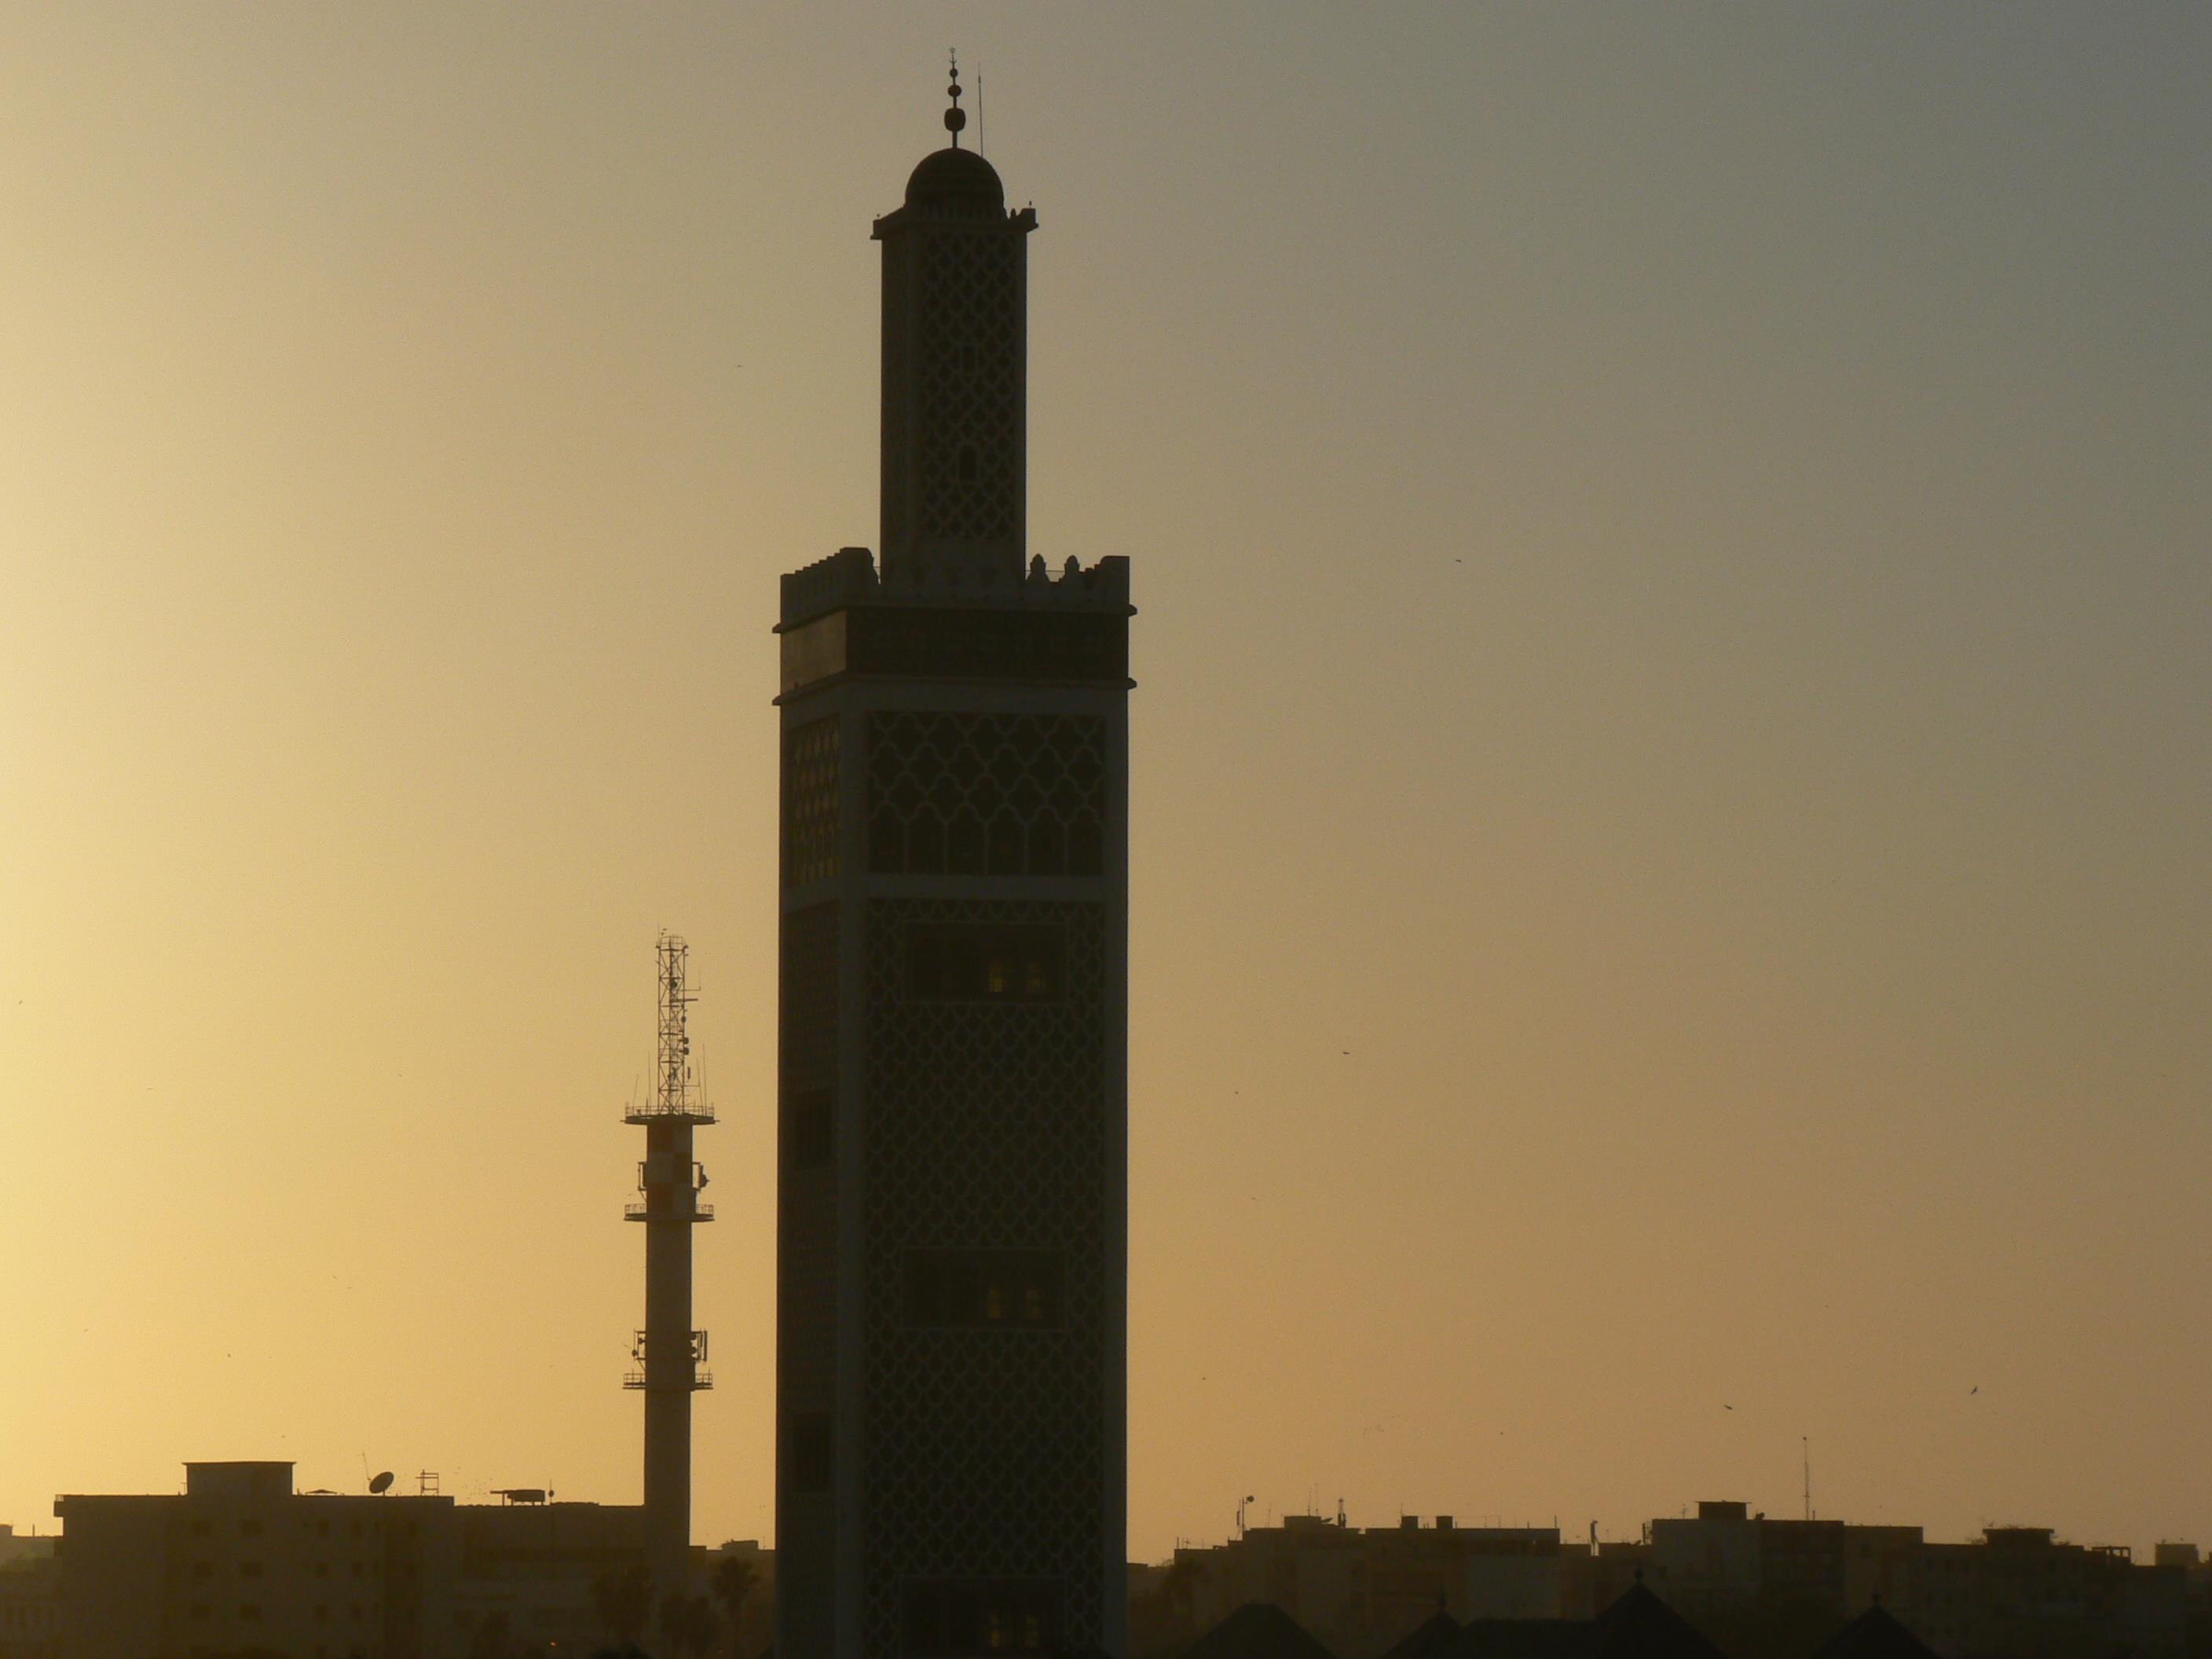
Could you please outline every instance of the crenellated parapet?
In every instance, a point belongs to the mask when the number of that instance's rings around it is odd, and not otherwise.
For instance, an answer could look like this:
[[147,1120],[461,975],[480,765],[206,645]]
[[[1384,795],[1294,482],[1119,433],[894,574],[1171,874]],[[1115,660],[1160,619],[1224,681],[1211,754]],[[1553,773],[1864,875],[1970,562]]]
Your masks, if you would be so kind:
[[1055,574],[1041,556],[1032,557],[1019,580],[1006,580],[1000,564],[980,560],[966,566],[951,561],[899,564],[880,572],[870,549],[848,546],[836,554],[782,576],[780,632],[840,610],[874,606],[1131,613],[1129,559],[1114,555],[1087,567],[1071,556]]

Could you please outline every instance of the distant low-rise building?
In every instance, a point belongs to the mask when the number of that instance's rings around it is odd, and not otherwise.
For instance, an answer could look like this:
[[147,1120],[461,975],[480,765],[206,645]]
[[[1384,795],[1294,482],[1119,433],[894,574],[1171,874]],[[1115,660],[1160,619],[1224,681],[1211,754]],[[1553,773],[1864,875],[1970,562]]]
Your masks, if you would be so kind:
[[[611,1644],[602,1583],[644,1568],[643,1513],[635,1507],[550,1502],[533,1492],[498,1505],[462,1505],[437,1494],[376,1496],[295,1492],[290,1462],[188,1463],[182,1495],[64,1495],[54,1506],[61,1522],[53,1659],[192,1659],[192,1656],[257,1652],[300,1659],[458,1659],[489,1650],[547,1655],[586,1654]],[[659,1599],[657,1586],[645,1618],[649,1631]]]
[[1574,1620],[1590,1620],[1638,1584],[1644,1584],[1664,1599],[1668,1592],[1665,1569],[1656,1561],[1651,1544],[1645,1540],[1598,1540],[1593,1528],[1589,1542],[1562,1544],[1561,1617]]
[[1696,1516],[1654,1520],[1648,1528],[1656,1589],[1732,1650],[1748,1654],[1795,1651],[1814,1633],[1881,1605],[1946,1659],[2094,1659],[2105,1655],[2152,1659],[2184,1653],[2188,1626],[2188,1568],[2178,1555],[2139,1567],[2124,1547],[2060,1543],[2048,1528],[1998,1528],[1968,1543],[1929,1543],[1918,1527],[1858,1527],[1834,1521],[1767,1519],[1739,1503],[1700,1503]]
[[1744,1503],[1700,1501],[1695,1517],[1654,1519],[1646,1528],[1654,1559],[1668,1580],[1670,1603],[1679,1608],[1701,1612],[1752,1601],[1759,1596],[1762,1585],[1764,1516],[1753,1517]]
[[1343,1659],[1375,1659],[1405,1642],[1397,1659],[1474,1659],[1474,1655],[1575,1652],[1576,1632],[1620,1604],[1656,1598],[1733,1659],[1802,1659],[1838,1643],[1838,1652],[1877,1651],[1900,1634],[1945,1659],[2206,1659],[2212,1655],[2212,1568],[2193,1544],[2161,1543],[2147,1565],[2122,1547],[2069,1545],[2043,1528],[1998,1527],[1966,1543],[1929,1543],[1921,1528],[1768,1517],[1738,1502],[1707,1502],[1692,1514],[1650,1521],[1638,1540],[1565,1543],[1552,1528],[1462,1528],[1446,1516],[1425,1527],[1410,1516],[1395,1528],[1357,1529],[1316,1516],[1295,1516],[1213,1547],[1180,1548],[1164,1566],[1131,1572],[1133,1659],[1176,1655],[1238,1609],[1257,1602],[1281,1609]]
[[52,1537],[17,1535],[10,1526],[0,1525],[0,1659],[54,1659],[58,1616],[58,1571]]
[[2185,1653],[2187,1623],[2187,1576],[2179,1565],[2136,1567],[2128,1549],[2116,1546],[2076,1546],[2057,1540],[2050,1528],[2008,1527],[1987,1529],[1979,1542],[1923,1545],[1907,1620],[1937,1652],[1966,1659],[2002,1655],[2006,1659],[2075,1659],[2075,1656],[2126,1655],[2130,1659],[2157,1659]]
[[1207,1630],[1249,1602],[1282,1607],[1342,1659],[1368,1659],[1381,1654],[1440,1608],[1458,1619],[1556,1619],[1561,1608],[1561,1548],[1557,1528],[1461,1526],[1453,1516],[1441,1515],[1428,1526],[1408,1516],[1397,1527],[1358,1528],[1321,1516],[1289,1516],[1279,1526],[1255,1528],[1220,1547],[1178,1550],[1167,1574],[1191,1628]]
[[0,1523],[0,1571],[21,1565],[33,1564],[51,1559],[57,1541],[52,1534],[18,1534],[12,1524]]

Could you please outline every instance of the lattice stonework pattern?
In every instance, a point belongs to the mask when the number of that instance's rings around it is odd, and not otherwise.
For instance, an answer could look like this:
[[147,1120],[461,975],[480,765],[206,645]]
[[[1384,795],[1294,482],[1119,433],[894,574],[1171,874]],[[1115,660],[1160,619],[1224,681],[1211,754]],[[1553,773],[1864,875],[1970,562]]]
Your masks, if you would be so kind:
[[[779,1075],[779,1136],[787,1147],[796,1132],[795,1112],[801,1099],[816,1091],[835,1088],[839,1022],[837,954],[839,906],[830,902],[788,913],[782,922]],[[781,1359],[787,1383],[799,1383],[807,1405],[827,1405],[834,1313],[836,1185],[826,1176],[793,1169],[785,1159],[780,1212],[784,1290]]]
[[923,236],[917,249],[921,329],[918,430],[921,434],[920,532],[929,538],[990,540],[1017,534],[1021,413],[1019,244],[1008,235],[947,233]]
[[[781,1413],[820,1411],[834,1400],[836,1207],[836,1187],[828,1170],[796,1170],[784,1158],[778,1212],[779,1294],[777,1364]],[[781,1138],[787,1147],[794,1132],[794,1107],[809,1092],[835,1084],[839,1020],[838,945],[840,906],[827,902],[786,914],[782,920],[779,1079]],[[794,1496],[779,1515],[779,1591],[793,1652],[828,1653],[831,1643],[833,1590],[831,1518],[826,1494]]]
[[1105,721],[1097,716],[1066,715],[877,713],[868,718],[869,864],[874,873],[1097,876],[1101,872],[1106,806]]
[[[1105,1095],[1105,915],[1091,903],[874,899],[867,910],[866,1294],[866,1652],[898,1653],[903,1587],[916,1581],[1053,1580],[1066,1587],[1064,1644],[1076,1652],[1100,1645],[1105,1507],[1108,1127]],[[1052,1252],[1064,1263],[1059,1322],[1045,1328],[919,1327],[909,1322],[902,1278],[908,1251],[943,1249]],[[927,1001],[908,995],[907,929],[945,921],[1060,928],[1065,938],[1065,978],[1057,1000],[1015,1003]]]
[[784,738],[782,858],[784,886],[797,886],[836,875],[838,866],[839,801],[839,724],[835,717],[814,720],[786,732]]

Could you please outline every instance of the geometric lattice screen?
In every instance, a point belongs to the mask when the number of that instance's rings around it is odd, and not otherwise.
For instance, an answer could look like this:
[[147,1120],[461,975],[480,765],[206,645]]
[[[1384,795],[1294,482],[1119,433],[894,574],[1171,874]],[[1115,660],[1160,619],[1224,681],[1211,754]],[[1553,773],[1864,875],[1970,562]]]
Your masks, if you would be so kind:
[[833,716],[794,727],[784,736],[782,872],[784,886],[797,886],[836,875],[838,867],[839,761],[839,723]]
[[876,712],[868,718],[868,864],[874,873],[1097,876],[1102,872],[1106,808],[1105,722],[1097,716]]
[[1018,242],[1006,235],[939,234],[916,239],[921,293],[915,308],[921,321],[917,428],[921,434],[920,532],[927,539],[1009,539],[1018,533],[1016,463],[1020,449]]
[[[865,1359],[866,1504],[864,1646],[871,1655],[897,1652],[904,1586],[988,1577],[1065,1586],[1063,1642],[1074,1651],[1098,1646],[1106,1510],[1108,1128],[1105,1104],[1105,915],[1092,903],[875,899],[866,911]],[[1061,940],[1060,986],[1049,1000],[939,1000],[912,994],[909,930],[963,926],[1056,932]],[[915,1320],[906,1277],[915,1251],[1016,1252],[1056,1265],[1055,1316],[1038,1324],[985,1328]]]

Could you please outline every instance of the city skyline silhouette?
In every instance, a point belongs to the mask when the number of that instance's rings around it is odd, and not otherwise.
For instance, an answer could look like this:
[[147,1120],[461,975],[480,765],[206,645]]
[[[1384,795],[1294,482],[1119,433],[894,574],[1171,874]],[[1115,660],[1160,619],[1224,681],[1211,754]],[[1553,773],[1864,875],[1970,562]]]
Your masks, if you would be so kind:
[[529,31],[434,13],[186,20],[128,7],[43,18],[9,67],[5,349],[32,400],[10,428],[0,1064],[12,1101],[0,1188],[21,1261],[0,1374],[0,1517],[25,1530],[62,1492],[167,1492],[185,1459],[297,1459],[303,1484],[357,1489],[357,1467],[441,1469],[465,1496],[540,1483],[613,1504],[637,1498],[637,1407],[619,1386],[641,1298],[623,1101],[652,1065],[644,952],[665,927],[693,945],[719,1218],[696,1242],[695,1321],[715,1330],[716,1390],[695,1402],[694,1537],[773,1538],[777,574],[876,541],[877,295],[866,222],[933,143],[944,35],[989,77],[988,156],[1050,222],[1033,263],[1028,542],[1050,562],[1142,561],[1130,746],[1128,1557],[1226,1535],[1247,1492],[1257,1514],[1485,1515],[1617,1535],[1715,1496],[1793,1514],[1808,1437],[1821,1512],[1960,1537],[2011,1521],[2134,1546],[2207,1534],[2202,1318],[2212,904],[2203,315],[2205,22],[2190,13],[1660,19],[1218,11],[1015,18],[957,6],[939,14],[550,15]]

